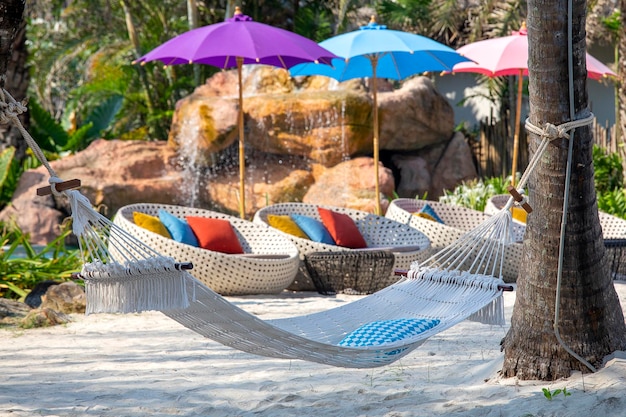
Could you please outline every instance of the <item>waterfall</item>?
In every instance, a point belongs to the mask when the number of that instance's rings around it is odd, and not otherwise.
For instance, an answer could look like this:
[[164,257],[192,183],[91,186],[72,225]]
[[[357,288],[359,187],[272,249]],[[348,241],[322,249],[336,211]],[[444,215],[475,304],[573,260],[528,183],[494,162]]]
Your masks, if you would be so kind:
[[199,127],[196,118],[191,117],[186,119],[182,122],[180,131],[177,137],[179,143],[178,164],[182,167],[183,181],[180,188],[184,204],[189,207],[196,207],[199,191],[201,184],[201,167],[199,162],[202,157],[199,152],[199,148],[195,139]]

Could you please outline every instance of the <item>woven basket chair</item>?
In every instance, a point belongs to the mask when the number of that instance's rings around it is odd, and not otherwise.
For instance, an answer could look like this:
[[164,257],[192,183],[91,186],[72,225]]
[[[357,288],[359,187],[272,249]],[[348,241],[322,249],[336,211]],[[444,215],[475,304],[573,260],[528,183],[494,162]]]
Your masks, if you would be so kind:
[[304,260],[307,271],[314,285],[319,293],[325,295],[333,295],[338,293],[357,294],[371,294],[392,284],[398,280],[397,276],[392,273],[395,260],[393,253],[386,251],[340,251],[338,252],[314,252],[307,255]]
[[[511,197],[511,194],[501,194],[490,197],[487,201],[484,210],[485,213],[489,215],[493,215],[500,211],[507,203]],[[525,222],[516,220],[514,216],[513,220],[518,224],[522,225],[522,228],[516,228],[516,230],[522,230],[522,237],[525,230]]]
[[[620,218],[616,216],[600,211],[599,212],[599,218],[603,233],[603,236],[611,271],[613,275],[614,279],[626,280],[626,220]],[[492,196],[488,201],[485,207],[485,213],[490,215],[495,213],[506,204],[510,196],[507,194]],[[525,224],[521,223],[522,226],[525,230]]]
[[[260,209],[256,212],[253,221],[260,224],[269,225],[267,218],[268,214],[283,215],[298,214],[308,216],[321,221],[318,211],[318,207],[324,208],[348,215],[354,220],[365,241],[370,249],[380,248],[392,252],[395,258],[391,275],[396,269],[407,270],[414,261],[424,259],[429,252],[430,242],[427,236],[419,231],[390,219],[363,211],[346,208],[302,203],[280,203]],[[279,231],[277,232],[288,238],[298,247],[302,261],[299,272],[293,285],[288,289],[307,291],[317,290],[304,264],[305,256],[314,252],[360,251],[359,249],[349,249],[339,246],[316,242]],[[393,282],[397,281],[399,277],[392,276]]]
[[[438,251],[447,247],[455,242],[462,236],[482,224],[490,216],[484,213],[467,208],[434,201],[421,200],[406,198],[392,200],[386,213],[386,217],[411,226],[427,235],[432,245],[431,251]],[[518,267],[522,254],[522,246],[520,242],[523,237],[523,227],[513,223],[513,238],[515,242],[507,245],[504,253],[503,278],[505,282],[515,282],[517,278]],[[433,208],[444,224],[414,215],[422,209],[427,204]]]
[[[192,275],[216,292],[222,295],[238,295],[271,294],[280,292],[290,285],[295,278],[299,265],[298,249],[290,240],[270,229],[249,221],[217,212],[202,209],[152,203],[128,205],[120,208],[113,222],[138,239],[144,242],[165,256],[170,256],[180,262],[191,262],[193,266]],[[243,255],[226,254],[181,243],[135,225],[133,221],[133,212],[140,212],[157,217],[160,208],[182,219],[188,216],[228,219],[238,237],[244,251]]]

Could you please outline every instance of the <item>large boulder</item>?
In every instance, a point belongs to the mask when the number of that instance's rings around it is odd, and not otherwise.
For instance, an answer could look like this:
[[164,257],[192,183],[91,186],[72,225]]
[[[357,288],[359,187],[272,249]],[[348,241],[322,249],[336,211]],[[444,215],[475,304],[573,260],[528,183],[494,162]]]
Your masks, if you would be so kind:
[[428,147],[418,153],[408,154],[394,154],[391,158],[391,163],[399,172],[399,181],[396,191],[399,197],[412,198],[418,197],[423,198],[436,199],[444,194],[444,190],[450,190],[460,183],[477,178],[477,171],[473,162],[471,150],[463,135],[457,132],[448,142]]
[[454,112],[450,105],[442,95],[438,93],[432,81],[426,77],[415,77],[404,82],[401,88],[393,91],[379,94],[380,120],[380,133],[381,149],[399,151],[415,151],[429,146],[447,142],[453,134],[454,128]]
[[[376,209],[375,190],[375,172],[373,159],[362,157],[343,162],[325,171],[308,190],[303,200],[306,203],[345,207],[374,213]],[[387,198],[392,198],[395,187],[393,173],[379,163],[379,183],[381,207],[384,212],[388,205]]]
[[[111,140],[97,140],[83,151],[50,163],[57,176],[65,180],[76,178],[81,180],[81,192],[87,196],[94,206],[100,207],[106,214],[112,215],[123,205],[140,202],[182,203],[180,188],[184,180],[180,171],[177,167],[177,156],[172,148],[164,142],[127,141]],[[0,212],[0,221],[14,221],[25,232],[30,234],[31,243],[44,244],[59,236],[59,224],[71,213],[65,199],[53,196],[38,197],[35,190],[48,184],[49,175],[44,167],[25,172],[21,177],[11,203]]]
[[[340,83],[325,77],[289,77],[288,72],[257,66],[255,70],[244,70],[245,153],[244,190],[246,203],[245,216],[250,219],[259,208],[276,203],[295,201],[343,206],[375,213],[375,189],[372,153],[372,95],[363,79]],[[96,141],[83,151],[50,163],[58,176],[64,179],[79,178],[82,182],[81,190],[93,204],[111,218],[121,206],[139,202],[149,202],[201,207],[237,215],[240,201],[237,118],[239,107],[236,72],[224,71],[215,75],[188,97],[178,102],[168,142],[105,140]],[[379,175],[382,209],[395,192],[404,197],[426,196],[434,198],[463,181],[477,177],[470,150],[463,136],[453,132],[453,111],[427,77],[415,77],[396,90],[390,83],[380,82],[379,94],[381,162]],[[49,173],[43,167],[25,172],[20,181],[12,203],[0,212],[0,221],[15,220],[20,228],[31,236],[31,243],[44,244],[59,236],[59,225],[70,213],[65,200],[54,196],[36,197],[35,189],[47,184]]]
[[335,165],[349,155],[372,153],[371,98],[363,92],[339,90],[330,92],[305,92],[297,94],[255,96],[245,100],[245,106],[248,119],[246,126],[248,142],[254,148],[275,154],[304,156],[314,162],[328,166]]
[[[244,139],[245,145],[260,151],[282,155],[286,154],[303,156],[315,163],[330,167],[350,157],[372,154],[373,145],[373,96],[360,79],[339,83],[322,76],[290,78],[285,71],[253,65],[244,75],[243,85]],[[449,140],[454,130],[454,112],[444,97],[438,93],[433,83],[427,77],[416,77],[403,83],[403,87],[393,90],[388,83],[381,82],[378,95],[380,130],[380,150],[412,151]],[[212,155],[228,148],[238,139],[239,131],[237,127],[239,103],[236,71],[223,71],[208,79],[206,83],[178,102],[174,116],[169,138],[170,143],[177,147],[191,147],[198,150],[195,159],[210,166]]]
[[[300,157],[288,155],[281,156],[256,152],[250,152],[245,171],[244,185],[246,217],[251,217],[258,209],[275,203],[301,201],[308,189],[315,181],[308,163]],[[201,193],[207,197],[206,206],[230,214],[239,214],[240,180],[238,166],[229,166],[207,175],[204,179]]]

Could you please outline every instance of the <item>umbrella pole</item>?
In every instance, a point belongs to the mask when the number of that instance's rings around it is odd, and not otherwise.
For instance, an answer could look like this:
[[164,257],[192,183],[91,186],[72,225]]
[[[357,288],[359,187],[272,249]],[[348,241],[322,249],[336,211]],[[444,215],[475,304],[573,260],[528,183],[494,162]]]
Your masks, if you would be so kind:
[[373,124],[374,128],[373,141],[373,153],[375,177],[375,200],[376,204],[375,209],[375,214],[380,216],[382,213],[380,201],[379,169],[379,123],[378,116],[377,93],[377,82],[376,69],[378,60],[376,56],[371,58],[372,70],[372,79],[373,101]]
[[515,187],[516,177],[518,156],[520,125],[521,112],[522,102],[523,80],[523,70],[520,70],[518,77],[518,82],[517,101],[515,118],[514,135],[513,151],[512,164],[512,172],[511,185]]
[[243,98],[242,91],[242,71],[243,57],[237,57],[236,60],[237,64],[238,78],[239,102],[238,127],[239,131],[239,175],[240,179],[239,190],[239,206],[240,218],[245,219],[245,188],[244,184],[245,174],[245,163],[244,130]]

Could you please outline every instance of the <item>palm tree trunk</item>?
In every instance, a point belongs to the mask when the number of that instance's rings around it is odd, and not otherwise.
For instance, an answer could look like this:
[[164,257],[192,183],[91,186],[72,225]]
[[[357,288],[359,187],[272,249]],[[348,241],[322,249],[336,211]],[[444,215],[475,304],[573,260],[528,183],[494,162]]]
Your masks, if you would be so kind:
[[619,127],[617,130],[619,136],[617,138],[618,143],[626,143],[626,34],[623,29],[626,28],[626,0],[621,0],[619,5],[620,15],[622,21],[622,30],[618,38],[618,55],[617,76],[619,77],[617,93],[618,95],[618,115]]
[[[519,273],[516,299],[510,329],[503,342],[504,355],[503,376],[524,379],[553,380],[569,376],[572,370],[588,371],[587,366],[570,354],[556,338],[555,327],[566,346],[593,366],[600,366],[605,356],[626,346],[626,326],[607,263],[598,213],[593,175],[591,129],[587,126],[575,130],[566,232],[564,240],[562,278],[560,293],[560,320],[555,324],[556,297],[559,257],[559,246],[564,199],[568,146],[568,139],[556,139],[549,145],[529,182],[529,199],[534,210],[529,216],[524,245],[524,255]],[[565,122],[584,118],[589,114],[585,65],[585,0],[573,0],[573,117],[571,116],[568,70],[567,4],[565,0],[529,0],[528,6],[530,121],[537,127],[550,123],[558,126]],[[537,135],[530,134],[531,152],[536,150],[540,140]]]
[[[138,58],[142,55],[140,44],[138,39],[129,5],[127,0],[121,0],[121,4],[124,12],[128,35],[135,52],[135,57]],[[144,93],[146,97],[146,105],[149,114],[153,114],[155,106],[154,99],[151,94],[151,89],[149,80],[145,70],[141,65],[137,65],[136,68],[139,74],[144,89]]]
[[[0,88],[5,88],[17,100],[25,99],[30,79],[26,64],[28,55],[26,45],[26,22],[23,18],[24,6],[24,1],[19,0],[0,1],[0,23]],[[2,148],[13,145],[16,149],[16,158],[19,160],[23,159],[27,145],[18,129],[12,125],[0,125],[0,140]],[[28,113],[19,116],[23,125],[28,128]]]

